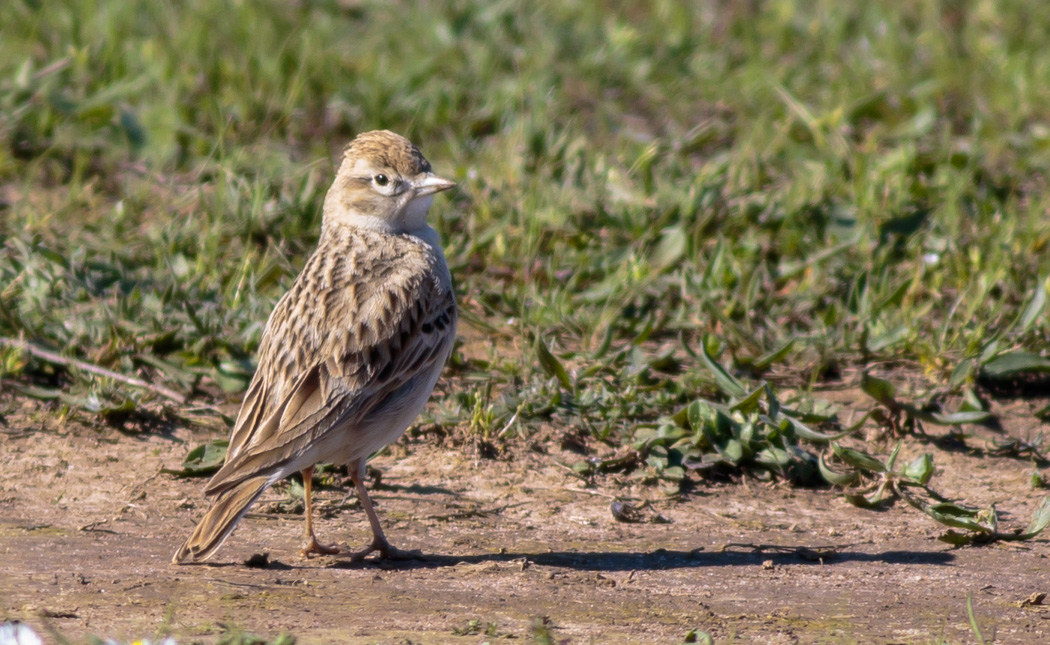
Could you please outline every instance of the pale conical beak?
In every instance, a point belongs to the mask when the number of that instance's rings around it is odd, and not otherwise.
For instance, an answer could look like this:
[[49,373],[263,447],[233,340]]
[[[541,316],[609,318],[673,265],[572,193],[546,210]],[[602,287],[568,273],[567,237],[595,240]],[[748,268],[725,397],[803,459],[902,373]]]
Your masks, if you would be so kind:
[[456,186],[455,182],[436,176],[431,173],[427,173],[422,180],[417,183],[415,187],[416,191],[415,196],[416,198],[434,194],[446,190],[450,189]]

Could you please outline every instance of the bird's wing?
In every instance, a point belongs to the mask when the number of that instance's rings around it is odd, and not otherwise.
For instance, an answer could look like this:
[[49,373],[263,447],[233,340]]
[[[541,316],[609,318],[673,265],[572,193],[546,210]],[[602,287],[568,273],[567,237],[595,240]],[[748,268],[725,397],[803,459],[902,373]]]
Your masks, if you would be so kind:
[[384,262],[371,261],[368,274],[356,269],[361,260],[351,254],[317,259],[324,251],[320,247],[290,291],[279,303],[267,327],[256,375],[246,396],[233,433],[226,463],[207,485],[206,494],[217,494],[250,477],[281,470],[329,432],[354,424],[419,374],[427,372],[446,359],[454,335],[456,316],[454,296],[433,257],[420,259],[418,249],[408,248],[410,258],[395,253]]

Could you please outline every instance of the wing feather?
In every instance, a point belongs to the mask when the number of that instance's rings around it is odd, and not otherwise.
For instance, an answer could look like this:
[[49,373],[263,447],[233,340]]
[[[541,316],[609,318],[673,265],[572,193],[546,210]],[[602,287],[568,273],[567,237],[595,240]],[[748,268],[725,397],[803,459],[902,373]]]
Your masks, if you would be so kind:
[[430,247],[412,238],[373,240],[363,233],[355,233],[357,239],[329,241],[336,246],[350,247],[338,254],[322,242],[293,286],[275,308],[264,333],[258,368],[246,396],[233,431],[225,465],[210,481],[204,492],[215,495],[251,478],[286,467],[331,432],[342,432],[384,405],[421,375],[428,375],[446,361],[454,339],[456,308],[445,265]]

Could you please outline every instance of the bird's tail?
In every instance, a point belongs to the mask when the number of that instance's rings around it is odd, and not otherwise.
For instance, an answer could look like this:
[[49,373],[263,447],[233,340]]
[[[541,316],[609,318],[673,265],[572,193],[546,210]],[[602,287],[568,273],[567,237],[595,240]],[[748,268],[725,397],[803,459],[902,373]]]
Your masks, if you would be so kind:
[[223,543],[247,511],[250,506],[272,482],[270,476],[258,476],[246,480],[221,493],[218,498],[198,524],[191,535],[175,554],[171,562],[178,564],[188,560],[201,561],[211,556]]

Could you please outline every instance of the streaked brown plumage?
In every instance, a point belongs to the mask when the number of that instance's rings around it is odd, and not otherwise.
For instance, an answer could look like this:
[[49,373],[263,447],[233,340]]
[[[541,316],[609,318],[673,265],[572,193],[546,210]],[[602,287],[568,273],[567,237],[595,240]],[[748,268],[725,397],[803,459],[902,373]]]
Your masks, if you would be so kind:
[[218,497],[172,561],[204,560],[214,553],[257,497],[271,484],[300,470],[304,474],[306,509],[306,553],[333,553],[339,550],[318,544],[312,529],[310,480],[313,466],[320,461],[347,464],[373,532],[372,544],[351,557],[360,558],[375,550],[385,557],[398,554],[387,542],[362,481],[367,457],[398,438],[422,409],[454,344],[457,313],[450,277],[437,234],[424,220],[433,194],[455,185],[434,175],[416,146],[387,130],[360,134],[349,146],[325,202],[321,237],[317,248],[294,283],[270,315],[259,351],[258,369],[242,403],[223,468],[208,482],[204,493]]

